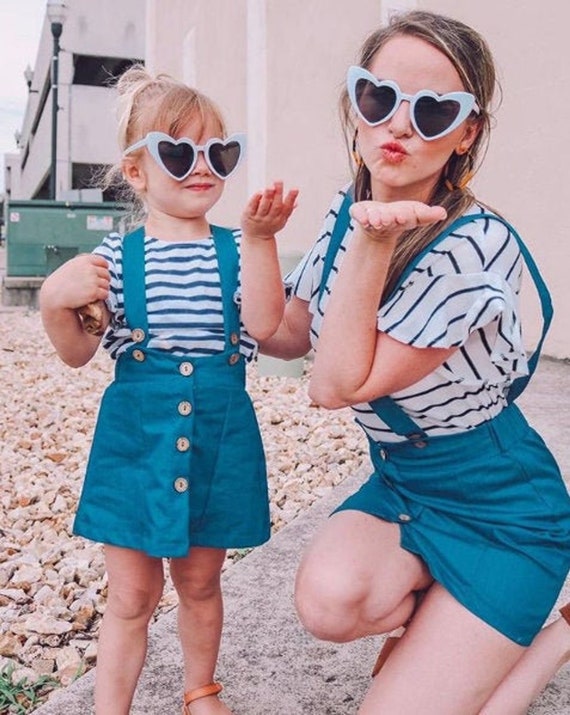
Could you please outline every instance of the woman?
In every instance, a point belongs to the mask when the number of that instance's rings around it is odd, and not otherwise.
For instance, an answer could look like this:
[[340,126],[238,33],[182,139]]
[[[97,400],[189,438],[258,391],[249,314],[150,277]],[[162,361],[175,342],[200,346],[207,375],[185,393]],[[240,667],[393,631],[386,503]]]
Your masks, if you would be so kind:
[[520,715],[557,669],[570,658],[570,603],[552,625],[540,631],[556,600],[570,567],[570,499],[553,457],[513,403],[535,365],[538,354],[528,364],[521,337],[518,297],[524,256],[538,283],[548,327],[549,296],[514,228],[475,199],[468,186],[490,131],[489,107],[496,86],[493,59],[483,38],[459,21],[426,12],[416,11],[394,17],[388,26],[370,35],[362,49],[359,67],[350,68],[342,104],[345,127],[357,168],[353,187],[334,199],[318,242],[289,278],[294,290],[278,333],[262,346],[271,355],[292,359],[314,346],[316,353],[310,388],[311,398],[330,410],[350,405],[368,438],[374,473],[361,489],[338,508],[314,539],[301,563],[296,586],[296,606],[304,626],[318,638],[342,642],[407,626],[403,636],[380,654],[360,714],[405,715]]

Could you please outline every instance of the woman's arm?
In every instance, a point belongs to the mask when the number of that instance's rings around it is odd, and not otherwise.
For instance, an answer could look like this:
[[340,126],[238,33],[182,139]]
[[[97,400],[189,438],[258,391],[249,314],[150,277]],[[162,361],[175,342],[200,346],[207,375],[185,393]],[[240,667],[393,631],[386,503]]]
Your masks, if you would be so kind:
[[272,335],[277,329],[283,317],[285,298],[275,236],[285,225],[295,207],[298,191],[292,189],[284,198],[282,182],[276,182],[274,186],[256,194],[250,199],[242,216],[241,267],[241,316],[247,331],[254,339],[261,341]]
[[417,348],[401,343],[377,330],[377,314],[394,248],[403,232],[418,225],[431,223],[445,218],[445,210],[439,207],[431,207],[419,202],[397,202],[389,204],[374,202],[360,202],[352,206],[351,213],[357,225],[327,305],[319,337],[309,393],[312,399],[324,406],[332,409],[368,401],[400,390],[422,379],[450,356],[455,349]]
[[[77,308],[97,300],[105,300],[108,294],[110,278],[107,261],[102,257],[92,254],[82,254],[64,264],[45,279],[40,291],[40,310],[44,327],[61,360],[71,367],[79,367],[84,365],[93,357],[100,343],[100,337],[93,336],[84,331],[82,323],[77,313]],[[104,324],[108,324],[109,317],[107,312]]]

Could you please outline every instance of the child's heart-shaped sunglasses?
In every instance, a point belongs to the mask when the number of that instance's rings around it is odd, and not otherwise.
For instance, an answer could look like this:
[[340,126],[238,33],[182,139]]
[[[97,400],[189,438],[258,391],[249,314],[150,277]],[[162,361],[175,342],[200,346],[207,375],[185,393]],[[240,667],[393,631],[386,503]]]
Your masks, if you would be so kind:
[[204,145],[197,145],[190,138],[184,137],[175,139],[164,133],[151,130],[144,138],[125,149],[122,155],[127,155],[145,146],[159,167],[175,180],[182,181],[193,171],[197,163],[199,152],[203,152],[206,164],[213,174],[223,180],[227,179],[237,168],[245,151],[246,139],[245,134],[234,134],[225,139],[212,138]]
[[430,141],[447,135],[460,125],[472,112],[479,114],[480,110],[472,93],[459,91],[440,95],[430,90],[421,90],[413,95],[403,93],[396,82],[389,80],[380,80],[363,67],[351,66],[347,74],[347,90],[354,111],[370,126],[376,126],[390,119],[397,111],[402,101],[408,101],[410,105],[410,116],[413,127],[422,139]]

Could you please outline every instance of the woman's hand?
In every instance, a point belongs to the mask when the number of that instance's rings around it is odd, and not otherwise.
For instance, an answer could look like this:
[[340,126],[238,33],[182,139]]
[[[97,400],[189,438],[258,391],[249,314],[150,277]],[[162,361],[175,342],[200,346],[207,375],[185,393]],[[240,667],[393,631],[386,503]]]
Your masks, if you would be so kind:
[[446,210],[440,206],[431,206],[418,201],[399,201],[393,202],[361,201],[353,204],[350,209],[351,217],[361,228],[366,237],[376,241],[388,241],[397,239],[404,232],[422,225],[426,225],[444,220],[447,216]]
[[282,182],[275,182],[272,186],[254,194],[250,199],[242,215],[241,222],[242,232],[245,237],[265,240],[274,238],[275,233],[283,229],[296,206],[297,197],[299,193],[297,189],[292,189],[284,196]]

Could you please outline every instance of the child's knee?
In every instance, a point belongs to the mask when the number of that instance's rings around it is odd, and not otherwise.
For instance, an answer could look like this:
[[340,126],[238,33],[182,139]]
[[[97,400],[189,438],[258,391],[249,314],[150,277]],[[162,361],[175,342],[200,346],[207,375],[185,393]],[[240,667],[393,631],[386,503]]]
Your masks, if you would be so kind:
[[109,588],[107,605],[107,609],[111,611],[115,617],[125,620],[133,621],[138,620],[144,620],[149,621],[155,610],[160,600],[163,589],[163,582],[150,589],[132,588]]

